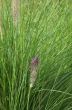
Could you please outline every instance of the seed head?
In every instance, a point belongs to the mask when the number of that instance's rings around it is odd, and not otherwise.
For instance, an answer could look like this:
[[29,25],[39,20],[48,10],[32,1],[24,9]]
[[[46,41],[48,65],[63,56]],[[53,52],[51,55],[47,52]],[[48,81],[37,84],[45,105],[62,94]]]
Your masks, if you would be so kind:
[[19,12],[19,0],[12,0],[12,5],[11,3],[12,10],[13,22],[15,26],[16,26],[18,22]]
[[33,57],[35,58],[32,58],[30,66],[30,87],[33,87],[35,81],[37,77],[37,72],[39,61],[38,57]]

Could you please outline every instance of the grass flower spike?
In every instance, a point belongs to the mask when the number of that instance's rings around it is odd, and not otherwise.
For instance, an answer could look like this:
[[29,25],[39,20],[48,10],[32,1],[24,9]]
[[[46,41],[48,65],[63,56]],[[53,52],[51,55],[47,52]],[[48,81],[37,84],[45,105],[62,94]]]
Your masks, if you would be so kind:
[[31,62],[30,67],[30,87],[33,87],[35,81],[37,77],[37,71],[39,62],[38,57],[34,57]]
[[13,22],[16,27],[18,23],[19,11],[19,0],[12,0],[12,5],[11,3],[12,10]]
[[30,82],[28,94],[27,106],[27,110],[29,110],[29,101],[31,89],[33,86],[35,82],[37,77],[37,73],[39,73],[37,71],[39,62],[38,57],[34,57],[31,61],[30,66]]

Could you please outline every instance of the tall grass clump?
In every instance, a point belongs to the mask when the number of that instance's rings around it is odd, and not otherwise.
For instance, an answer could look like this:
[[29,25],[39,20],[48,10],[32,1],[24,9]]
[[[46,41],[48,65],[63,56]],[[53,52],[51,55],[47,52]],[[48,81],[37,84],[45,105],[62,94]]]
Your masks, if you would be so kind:
[[0,0],[0,110],[72,110],[72,0]]

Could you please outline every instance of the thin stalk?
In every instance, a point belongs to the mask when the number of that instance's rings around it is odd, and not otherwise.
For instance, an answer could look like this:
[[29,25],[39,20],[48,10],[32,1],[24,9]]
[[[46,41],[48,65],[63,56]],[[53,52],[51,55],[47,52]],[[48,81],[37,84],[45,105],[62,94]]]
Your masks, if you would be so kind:
[[29,89],[27,99],[27,110],[29,110],[29,101],[30,97],[31,87],[29,85]]

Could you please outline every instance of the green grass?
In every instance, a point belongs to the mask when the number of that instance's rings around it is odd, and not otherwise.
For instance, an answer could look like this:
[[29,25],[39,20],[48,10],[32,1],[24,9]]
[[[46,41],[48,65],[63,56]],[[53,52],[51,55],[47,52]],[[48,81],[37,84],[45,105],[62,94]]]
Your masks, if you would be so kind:
[[[27,0],[21,0],[20,7],[20,19],[17,27],[14,27],[13,25],[11,13],[10,2],[9,0],[4,0],[1,2],[3,2],[1,14],[2,20],[2,31],[3,29],[2,35],[0,38],[0,110],[27,110],[27,106],[28,106],[28,110],[72,110],[72,0],[29,0],[27,3]],[[29,79],[28,74],[30,74],[29,66],[30,62],[34,56],[38,56],[39,57],[39,61],[38,74],[37,79],[32,89],[29,92]]]

